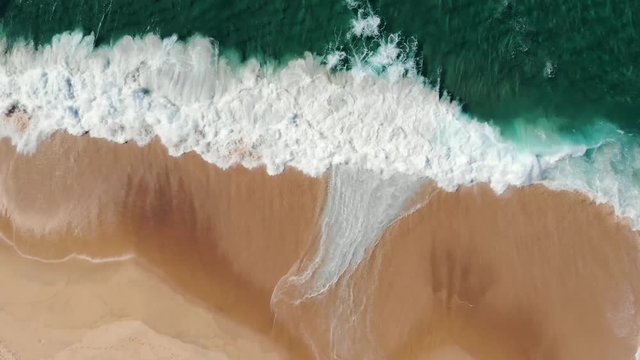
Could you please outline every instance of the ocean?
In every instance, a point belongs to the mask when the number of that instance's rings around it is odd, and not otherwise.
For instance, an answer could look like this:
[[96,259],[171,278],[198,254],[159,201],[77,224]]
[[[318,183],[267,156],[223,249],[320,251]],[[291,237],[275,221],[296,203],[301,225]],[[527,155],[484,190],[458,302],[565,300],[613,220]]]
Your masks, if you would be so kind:
[[[397,324],[406,338],[430,338],[421,349],[434,358],[444,345],[442,358],[512,358],[515,353],[529,359],[624,358],[637,347],[637,254],[633,247],[640,224],[640,91],[638,18],[640,3],[628,0],[516,1],[503,0],[341,1],[111,0],[5,0],[0,3],[0,133],[4,155],[0,155],[2,228],[12,229],[5,242],[23,258],[58,263],[76,259],[109,263],[141,258],[188,293],[263,334],[275,313],[281,322],[276,341],[305,358],[421,358],[379,326],[367,326],[392,314],[379,288],[394,289],[392,274],[420,273],[421,261],[431,264],[418,293],[396,291],[424,302],[406,305],[417,312]],[[262,223],[261,214],[241,225],[221,214],[254,197],[277,225]],[[254,317],[247,299],[233,311],[233,301],[198,290],[207,278],[235,296],[261,298]],[[192,271],[203,279],[192,282],[177,267],[199,251],[224,263],[210,269],[203,258]],[[577,331],[580,312],[592,312],[582,335],[601,339],[590,347],[558,340]],[[404,234],[420,259],[389,242],[407,227],[409,222],[422,237]],[[283,260],[264,260],[249,254],[264,252],[266,238],[282,246]],[[571,294],[597,293],[593,304],[579,305]],[[277,231],[261,240],[257,230],[271,226],[296,229]],[[498,338],[515,331],[511,344],[500,351]],[[275,178],[292,185],[299,193],[270,184]],[[483,329],[493,326],[496,332],[481,341]],[[386,335],[392,338],[378,348],[371,345]],[[436,327],[412,321],[432,317]],[[166,258],[173,251],[184,251],[180,260]],[[492,242],[480,249],[472,237]],[[543,258],[562,276],[546,271]],[[534,271],[521,273],[516,259]],[[223,244],[241,240],[246,249]],[[250,206],[244,204],[237,211],[240,219]],[[239,272],[230,279],[222,274],[230,269]],[[384,254],[396,252],[407,264]],[[582,233],[592,219],[594,231]],[[252,268],[251,261],[271,264]],[[487,233],[482,221],[495,225]],[[449,355],[460,347],[466,355]],[[554,249],[568,258],[553,258]],[[475,314],[460,304],[481,309]],[[566,208],[567,219],[555,208]]]

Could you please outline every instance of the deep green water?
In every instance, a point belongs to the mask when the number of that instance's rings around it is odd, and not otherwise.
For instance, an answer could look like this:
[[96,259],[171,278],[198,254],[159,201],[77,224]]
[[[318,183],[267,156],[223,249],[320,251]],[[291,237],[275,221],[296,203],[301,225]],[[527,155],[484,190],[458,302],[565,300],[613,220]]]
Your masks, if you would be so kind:
[[238,53],[243,61],[250,57],[268,60],[285,60],[293,56],[300,56],[306,51],[321,53],[328,44],[339,36],[338,31],[346,29],[353,13],[341,1],[309,0],[298,1],[276,0],[60,0],[0,0],[1,25],[4,33],[12,40],[21,39],[31,40],[38,44],[48,43],[55,34],[71,30],[80,30],[87,34],[92,33],[96,36],[98,45],[105,45],[125,35],[140,35],[151,32],[164,36],[177,35],[184,39],[196,34],[208,36],[217,40],[222,48]]
[[[469,113],[501,126],[508,134],[524,123],[554,128],[562,133],[593,128],[593,123],[604,119],[613,122],[626,131],[640,132],[640,23],[640,1],[632,0],[371,0],[371,8],[382,17],[385,33],[400,32],[404,37],[417,39],[423,74],[435,84],[439,78],[441,87],[461,102]],[[97,35],[97,43],[107,45],[125,34],[141,34],[152,32],[165,36],[177,34],[184,39],[196,33],[216,38],[223,49],[231,50],[242,59],[256,57],[264,61],[282,61],[309,51],[322,54],[329,45],[344,37],[354,13],[342,1],[312,0],[137,0],[0,0],[1,28],[9,39],[31,40],[38,44],[46,43],[57,33],[77,29]]]
[[[640,0],[421,0],[411,1],[375,0],[372,5],[386,22],[388,31],[400,31],[408,36],[414,36],[420,44],[424,73],[433,78],[440,72],[442,86],[464,102],[467,110],[486,119],[497,120],[502,126],[518,117],[533,123],[542,119],[558,122],[558,128],[568,130],[593,120],[606,119],[616,122],[625,130],[640,130]],[[547,66],[554,70],[545,72]]]

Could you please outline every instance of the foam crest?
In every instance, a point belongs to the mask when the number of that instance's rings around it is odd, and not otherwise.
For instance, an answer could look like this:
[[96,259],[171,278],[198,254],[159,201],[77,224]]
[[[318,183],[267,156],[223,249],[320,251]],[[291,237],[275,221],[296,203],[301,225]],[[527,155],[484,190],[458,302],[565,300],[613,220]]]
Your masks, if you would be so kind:
[[250,168],[265,164],[270,173],[277,173],[287,166],[293,166],[311,175],[319,175],[332,165],[349,164],[385,174],[403,173],[434,178],[444,187],[450,189],[465,183],[487,181],[499,192],[510,184],[524,183],[532,179],[541,161],[534,155],[516,152],[513,146],[501,140],[497,131],[488,125],[468,120],[457,104],[441,100],[436,92],[416,78],[401,78],[391,82],[387,77],[355,76],[350,73],[331,74],[311,54],[292,61],[281,69],[265,68],[253,60],[234,70],[224,58],[219,57],[215,46],[199,36],[184,44],[173,38],[161,39],[153,35],[137,38],[125,37],[112,48],[93,49],[93,38],[69,33],[56,37],[51,45],[36,50],[30,45],[15,46],[1,58],[0,80],[2,84],[0,108],[8,109],[17,104],[29,115],[27,132],[3,131],[24,152],[33,151],[40,140],[60,129],[77,135],[86,134],[119,142],[132,141],[144,144],[157,135],[174,156],[194,150],[211,162],[224,168],[238,163]]
[[[197,152],[206,160],[223,168],[238,164],[251,168],[264,165],[271,175],[290,165],[314,177],[334,166],[347,165],[372,171],[387,177],[397,173],[433,179],[443,188],[452,190],[461,185],[486,182],[498,193],[509,187],[543,182],[555,188],[580,190],[598,201],[611,203],[621,215],[631,216],[637,226],[639,215],[632,200],[620,198],[621,191],[635,193],[636,185],[619,183],[621,176],[631,179],[632,175],[605,164],[618,164],[603,148],[595,154],[596,163],[582,156],[589,148],[579,143],[568,143],[545,152],[517,145],[504,139],[496,128],[469,118],[456,103],[443,98],[421,78],[415,74],[410,49],[402,49],[397,37],[387,37],[361,64],[350,71],[333,72],[310,54],[292,61],[280,68],[266,67],[253,60],[235,68],[219,54],[216,45],[203,37],[195,37],[186,42],[149,35],[142,37],[125,37],[110,48],[94,48],[94,38],[76,33],[65,33],[56,37],[50,45],[36,49],[30,43],[4,48],[0,61],[0,108],[4,114],[0,136],[9,137],[21,152],[33,152],[41,140],[60,130],[77,135],[85,134],[118,142],[134,141],[144,145],[157,136],[175,157],[191,150]],[[636,169],[640,165],[632,161],[629,169]]]

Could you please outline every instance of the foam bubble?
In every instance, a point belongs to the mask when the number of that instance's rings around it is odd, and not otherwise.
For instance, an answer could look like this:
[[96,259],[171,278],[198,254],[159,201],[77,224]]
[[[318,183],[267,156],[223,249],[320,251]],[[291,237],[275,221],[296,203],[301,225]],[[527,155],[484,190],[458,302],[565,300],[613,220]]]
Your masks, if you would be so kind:
[[381,21],[381,19],[370,11],[359,10],[356,18],[352,20],[352,27],[351,31],[353,35],[360,37],[373,37],[379,35],[379,28]]

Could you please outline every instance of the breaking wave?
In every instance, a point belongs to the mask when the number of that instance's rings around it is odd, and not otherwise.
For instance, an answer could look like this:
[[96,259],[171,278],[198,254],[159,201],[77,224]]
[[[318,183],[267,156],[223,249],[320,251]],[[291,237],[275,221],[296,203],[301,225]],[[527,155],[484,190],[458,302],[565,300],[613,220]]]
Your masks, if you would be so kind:
[[[57,131],[108,139],[117,142],[134,141],[142,145],[157,136],[175,157],[191,150],[197,152],[206,160],[223,168],[238,164],[251,168],[264,165],[272,175],[291,165],[314,177],[336,165],[346,165],[368,169],[386,175],[401,173],[433,179],[443,188],[452,190],[461,185],[486,181],[498,193],[509,187],[541,182],[554,188],[581,191],[597,201],[612,204],[620,216],[630,216],[637,228],[640,214],[635,207],[640,197],[633,180],[640,163],[635,137],[624,134],[605,124],[591,140],[553,138],[553,132],[540,126],[516,141],[504,137],[496,127],[473,119],[414,72],[398,38],[390,35],[391,41],[378,41],[376,50],[366,49],[357,56],[331,53],[325,57],[306,56],[293,60],[281,67],[268,66],[252,61],[236,66],[220,55],[216,44],[203,37],[194,37],[184,43],[173,37],[163,39],[151,34],[141,37],[124,37],[111,48],[94,48],[94,38],[76,33],[62,33],[48,45],[37,48],[31,44],[3,45],[0,63],[0,107],[4,113],[0,135],[10,138],[21,152],[33,152],[41,141]],[[353,58],[348,70],[335,70],[340,57]],[[531,146],[531,139],[540,140],[539,146]]]

